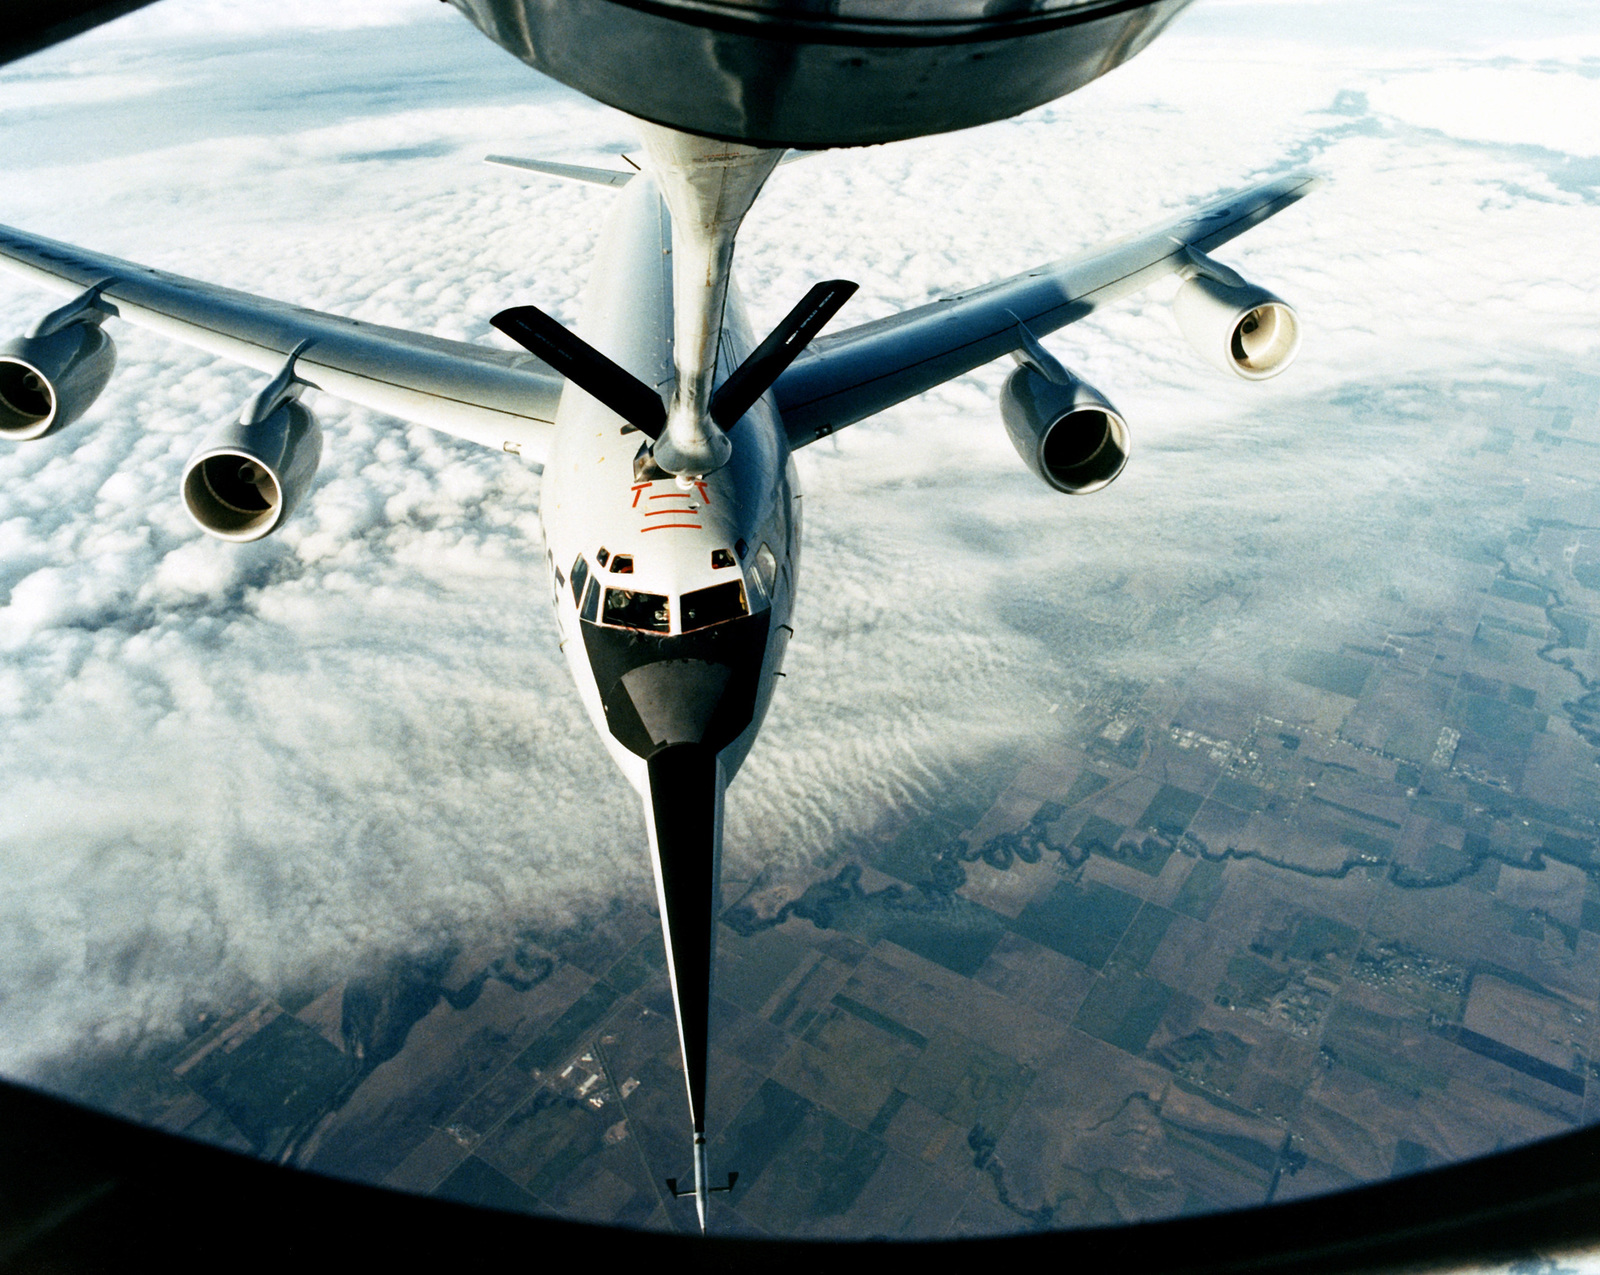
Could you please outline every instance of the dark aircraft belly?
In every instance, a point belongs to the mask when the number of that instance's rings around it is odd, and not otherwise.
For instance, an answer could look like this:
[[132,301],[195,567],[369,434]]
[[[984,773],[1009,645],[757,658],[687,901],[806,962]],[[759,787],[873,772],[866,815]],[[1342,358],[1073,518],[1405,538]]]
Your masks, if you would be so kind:
[[696,133],[761,145],[807,148],[871,144],[962,128],[1005,118],[1079,88],[1142,50],[1190,0],[450,0],[486,34],[531,66],[630,115]]

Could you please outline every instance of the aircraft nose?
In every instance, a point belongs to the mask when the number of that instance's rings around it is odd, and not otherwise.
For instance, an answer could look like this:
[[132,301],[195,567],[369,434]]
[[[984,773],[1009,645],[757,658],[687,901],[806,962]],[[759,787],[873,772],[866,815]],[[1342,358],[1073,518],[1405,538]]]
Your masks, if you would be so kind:
[[684,634],[654,634],[582,620],[584,644],[611,734],[636,757],[649,758],[678,744],[703,744],[715,753],[726,748],[754,721],[771,616],[768,610]]
[[618,686],[626,694],[655,751],[670,745],[707,743],[734,671],[727,665],[694,659],[668,659],[636,667],[623,675]]
[[716,753],[731,743],[751,724],[757,702],[771,614],[765,610],[682,635],[660,635],[583,621],[581,630],[610,733],[632,753],[647,760],[664,749],[685,744],[704,745]]

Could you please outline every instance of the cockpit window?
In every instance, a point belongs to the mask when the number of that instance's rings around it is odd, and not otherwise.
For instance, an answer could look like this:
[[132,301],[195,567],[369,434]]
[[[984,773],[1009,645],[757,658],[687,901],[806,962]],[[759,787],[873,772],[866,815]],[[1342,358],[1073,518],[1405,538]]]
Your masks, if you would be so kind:
[[725,583],[683,594],[681,600],[681,624],[683,633],[749,614],[743,584],[738,580],[731,580]]
[[582,598],[583,590],[589,574],[587,563],[581,553],[574,561],[570,574],[574,603],[578,604]]
[[602,620],[607,625],[664,633],[670,630],[670,610],[668,597],[628,589],[608,588],[605,592]]
[[711,565],[714,570],[736,566],[735,556],[728,550],[719,548],[711,551]]
[[633,557],[631,555],[617,554],[612,559],[610,569],[614,574],[632,574],[634,569]]
[[598,551],[596,556],[598,565],[602,568],[606,566],[609,559],[609,551],[602,546]]
[[765,605],[771,598],[777,571],[776,559],[769,546],[764,541],[755,554],[754,569],[751,573],[750,580],[758,605]]
[[599,585],[596,579],[590,578],[580,609],[580,618],[587,621],[594,621],[596,617],[599,591]]

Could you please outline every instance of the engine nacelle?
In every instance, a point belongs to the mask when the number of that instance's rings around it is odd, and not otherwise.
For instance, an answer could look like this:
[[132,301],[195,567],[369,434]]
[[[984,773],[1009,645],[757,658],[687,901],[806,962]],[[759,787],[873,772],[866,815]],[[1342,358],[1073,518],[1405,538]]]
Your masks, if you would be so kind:
[[1027,466],[1054,489],[1068,494],[1085,494],[1099,490],[1115,479],[1125,466],[1129,453],[1129,433],[1125,420],[1097,390],[1049,360],[1050,377],[1025,362],[1009,375],[1000,394],[1001,415],[1013,445]]
[[322,446],[321,428],[311,411],[292,396],[263,403],[265,390],[237,421],[226,423],[208,435],[186,465],[180,485],[185,506],[196,523],[209,534],[233,542],[250,542],[267,536],[286,521],[310,487],[320,461]]
[[58,431],[82,416],[105,388],[116,364],[113,340],[100,327],[97,316],[79,317],[51,330],[48,318],[33,333],[0,346],[0,438],[19,441],[39,439]]
[[1216,273],[1195,273],[1181,288],[1171,304],[1180,329],[1198,354],[1223,370],[1249,380],[1264,380],[1280,373],[1295,359],[1301,340],[1300,322],[1294,309],[1278,297],[1221,266]]

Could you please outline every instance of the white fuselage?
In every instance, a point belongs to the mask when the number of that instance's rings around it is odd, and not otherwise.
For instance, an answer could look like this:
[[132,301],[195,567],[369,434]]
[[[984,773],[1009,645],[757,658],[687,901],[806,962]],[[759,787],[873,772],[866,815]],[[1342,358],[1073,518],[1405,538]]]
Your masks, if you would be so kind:
[[[789,634],[798,566],[799,504],[789,442],[769,393],[724,431],[703,417],[689,423],[675,461],[700,452],[723,463],[678,477],[665,471],[645,435],[569,378],[556,409],[556,434],[544,468],[540,515],[562,647],[583,703],[608,751],[641,798],[693,1133],[693,1191],[698,1217],[703,1232],[712,1190],[706,1167],[706,1107],[712,973],[714,969],[725,789],[749,752],[771,699]],[[674,277],[674,243],[692,242],[705,227],[674,227],[655,180],[641,174],[622,188],[602,230],[577,335],[628,374],[677,404],[682,377],[713,389],[742,364],[754,345],[737,291],[726,278],[713,289],[686,286],[681,268]],[[704,308],[711,293],[724,297],[716,341],[694,347],[716,357],[714,370],[674,346],[676,306]],[[663,161],[667,181],[709,181],[695,141],[678,169]],[[670,451],[670,426],[655,444]]]
[[[556,436],[542,477],[541,518],[562,646],[585,706],[614,761],[649,805],[645,760],[622,744],[610,730],[580,626],[581,596],[573,596],[573,567],[581,556],[599,589],[624,589],[667,598],[670,634],[682,632],[684,594],[741,579],[751,613],[771,608],[755,713],[748,727],[718,755],[725,779],[731,779],[754,741],[778,674],[792,612],[799,548],[798,501],[793,464],[777,412],[764,397],[730,433],[734,446],[729,464],[695,481],[636,475],[635,458],[648,439],[570,381],[559,403]],[[674,384],[670,221],[653,183],[640,178],[622,190],[604,225],[578,329],[584,339],[647,384],[669,396]],[[753,345],[738,295],[731,291],[719,351],[718,381],[737,365]],[[612,571],[619,558],[632,563],[627,575]],[[713,566],[716,552],[731,556],[732,565]]]
[[[793,462],[776,408],[764,396],[728,431],[728,461],[703,476],[674,477],[653,464],[644,435],[570,380],[557,406],[556,437],[544,470],[541,510],[550,582],[565,655],[582,700],[606,748],[641,797],[693,1130],[694,1197],[702,1231],[712,1188],[707,1175],[705,1125],[710,989],[715,953],[725,789],[754,742],[780,671],[794,599],[799,533]],[[627,372],[668,397],[676,387],[672,229],[665,204],[652,181],[639,177],[623,189],[604,226],[580,324],[580,336]],[[726,378],[752,347],[738,295],[730,286],[712,382]]]

